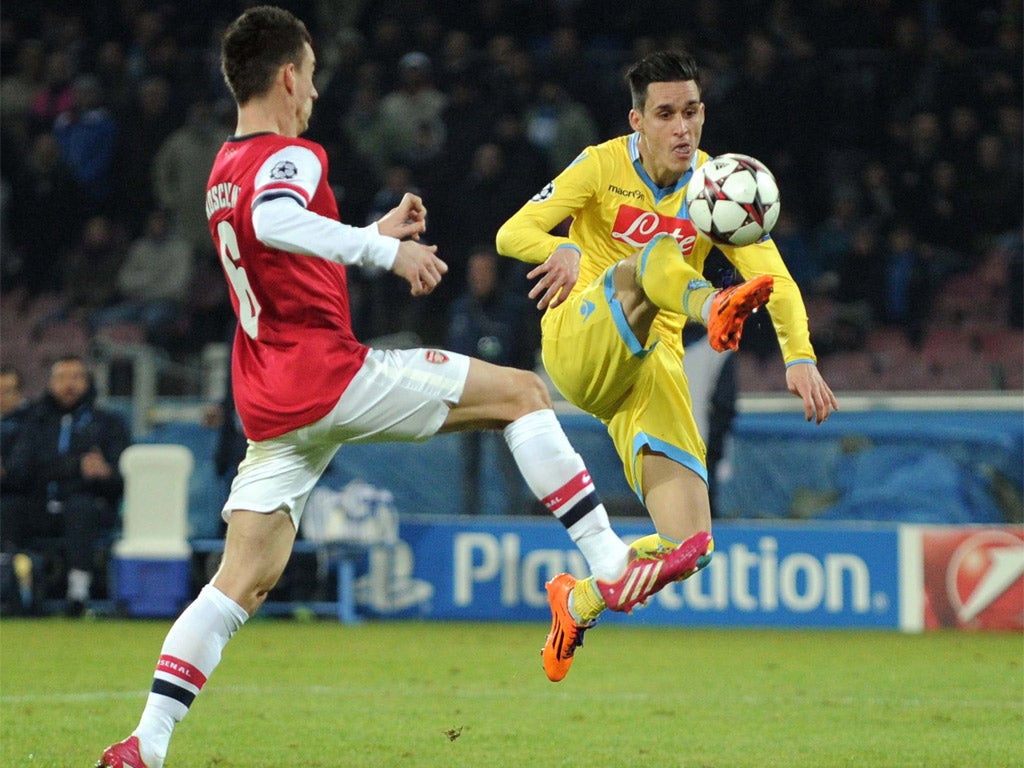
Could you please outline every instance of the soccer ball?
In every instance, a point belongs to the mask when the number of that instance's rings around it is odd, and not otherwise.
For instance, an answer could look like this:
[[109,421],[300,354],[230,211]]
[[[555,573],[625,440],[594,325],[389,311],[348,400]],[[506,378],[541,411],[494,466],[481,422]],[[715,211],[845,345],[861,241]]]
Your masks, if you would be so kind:
[[744,246],[758,241],[772,229],[778,218],[780,210],[780,196],[775,177],[764,164],[752,157],[740,154],[730,153],[711,158],[695,170],[687,188],[686,201],[690,217],[696,229],[716,243],[725,245]]

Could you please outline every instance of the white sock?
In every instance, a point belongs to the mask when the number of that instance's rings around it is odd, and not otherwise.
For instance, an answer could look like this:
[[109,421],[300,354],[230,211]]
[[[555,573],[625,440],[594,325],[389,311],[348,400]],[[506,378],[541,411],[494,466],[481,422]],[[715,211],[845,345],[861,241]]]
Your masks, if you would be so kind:
[[194,602],[183,611],[166,636],[154,676],[153,685],[140,721],[133,734],[139,737],[142,757],[149,768],[162,768],[174,727],[187,713],[191,704],[219,662],[224,646],[248,618],[248,614],[236,603],[209,583],[202,590]]
[[605,509],[599,498],[582,458],[573,450],[552,409],[544,409],[523,416],[504,428],[504,436],[522,474],[531,490],[562,523],[584,556],[593,575],[606,580],[618,578],[626,567],[629,548],[612,529]]

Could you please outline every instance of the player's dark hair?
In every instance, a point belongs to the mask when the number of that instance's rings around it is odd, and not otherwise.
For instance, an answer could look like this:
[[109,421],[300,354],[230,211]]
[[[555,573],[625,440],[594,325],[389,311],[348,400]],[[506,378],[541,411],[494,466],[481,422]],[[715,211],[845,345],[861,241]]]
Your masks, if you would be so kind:
[[228,26],[222,41],[221,52],[221,67],[224,78],[237,103],[242,105],[268,91],[280,66],[287,63],[297,64],[301,61],[305,43],[312,45],[312,38],[304,23],[288,11],[270,6],[257,6],[247,10]]
[[646,103],[648,87],[651,83],[664,82],[694,81],[699,91],[701,87],[698,66],[694,57],[684,50],[652,52],[631,66],[625,76],[630,89],[633,108],[642,112]]

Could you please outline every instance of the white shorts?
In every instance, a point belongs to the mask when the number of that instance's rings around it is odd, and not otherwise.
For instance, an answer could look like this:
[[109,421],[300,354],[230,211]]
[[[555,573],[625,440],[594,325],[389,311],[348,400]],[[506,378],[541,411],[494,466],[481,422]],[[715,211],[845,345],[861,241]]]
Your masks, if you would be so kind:
[[451,408],[461,400],[471,360],[463,354],[421,348],[408,350],[372,350],[332,411],[316,422],[265,441],[249,441],[246,456],[240,464],[221,515],[226,522],[235,509],[269,513],[282,509],[289,512],[297,529],[307,497],[341,445],[352,442],[416,442],[425,440],[438,432]]

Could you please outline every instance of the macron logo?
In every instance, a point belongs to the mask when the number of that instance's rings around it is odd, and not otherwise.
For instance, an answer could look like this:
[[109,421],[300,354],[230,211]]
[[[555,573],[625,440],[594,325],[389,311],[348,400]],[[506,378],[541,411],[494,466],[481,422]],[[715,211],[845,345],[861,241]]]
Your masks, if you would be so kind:
[[583,300],[580,307],[580,312],[584,319],[584,323],[588,319],[593,312],[595,308],[594,303],[588,300]]

